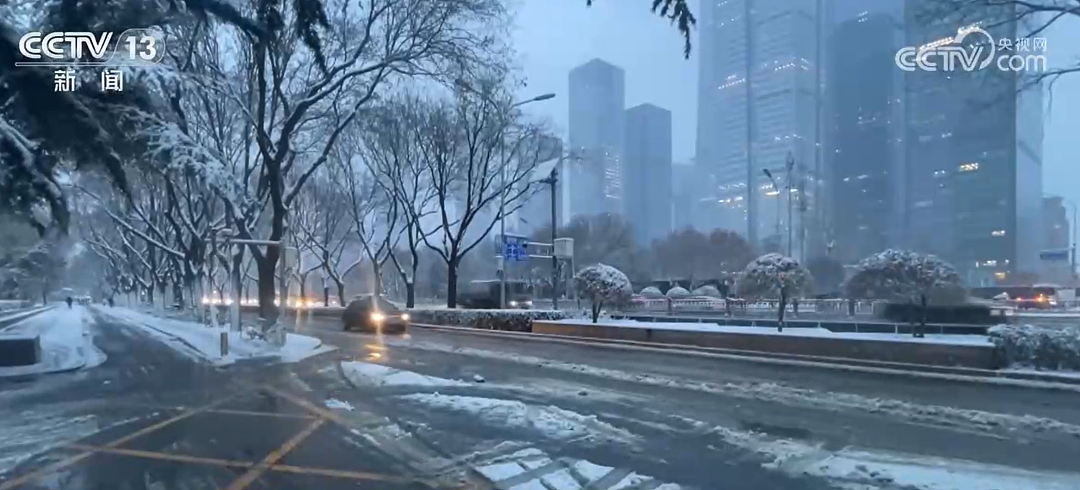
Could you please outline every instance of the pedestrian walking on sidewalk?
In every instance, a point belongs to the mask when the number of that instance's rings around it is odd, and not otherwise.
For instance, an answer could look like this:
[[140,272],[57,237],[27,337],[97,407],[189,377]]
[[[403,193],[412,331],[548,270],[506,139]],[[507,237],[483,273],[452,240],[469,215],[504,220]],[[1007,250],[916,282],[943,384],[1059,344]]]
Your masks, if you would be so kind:
[[72,297],[68,296],[66,299],[66,302],[70,310],[71,307],[72,308],[73,301]]

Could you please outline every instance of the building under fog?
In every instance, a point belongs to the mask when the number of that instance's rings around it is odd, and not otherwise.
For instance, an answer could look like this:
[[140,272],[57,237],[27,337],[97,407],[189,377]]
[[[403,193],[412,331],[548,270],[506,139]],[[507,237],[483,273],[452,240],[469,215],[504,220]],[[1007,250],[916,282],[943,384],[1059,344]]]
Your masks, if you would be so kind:
[[623,156],[624,196],[624,215],[633,222],[636,241],[642,245],[648,245],[652,240],[664,237],[671,231],[672,173],[672,116],[670,111],[651,104],[642,104],[626,110],[624,116],[625,131]]
[[834,244],[833,255],[844,264],[851,264],[890,247],[896,241],[897,229],[896,224],[900,206],[900,177],[903,173],[902,147],[903,127],[902,87],[898,81],[903,77],[894,62],[894,55],[901,46],[903,32],[890,14],[862,12],[833,26],[829,35],[826,95],[825,142],[826,182],[823,187],[827,196],[830,239]]
[[567,165],[567,176],[570,214],[575,215],[608,212],[621,213],[623,204],[623,184],[622,151],[625,70],[599,59],[594,59],[571,70],[569,77],[569,131],[568,146],[573,158]]
[[[993,64],[985,69],[972,71],[911,71],[906,76],[906,107],[907,129],[902,218],[904,244],[914,250],[938,254],[954,264],[968,285],[989,285],[1021,272],[1038,272],[1038,251],[1045,233],[1041,224],[1042,194],[1042,87],[1020,91],[1029,79],[1017,72],[1001,71]],[[932,0],[908,0],[906,4],[906,34],[908,46],[926,47],[951,41],[961,27],[982,26],[996,39],[1026,37],[1027,26],[1009,22],[999,25],[998,18],[978,12],[960,19],[926,13],[939,2]],[[1013,17],[1012,6],[997,6],[1000,16]]]
[[[706,229],[721,227],[740,232],[756,245],[787,246],[788,226],[792,226],[793,255],[799,258],[804,240],[821,242],[815,230],[823,229],[820,225],[811,226],[811,236],[803,236],[800,215],[809,220],[821,211],[813,203],[821,172],[820,133],[821,72],[819,63],[822,41],[823,0],[719,0],[702,3],[699,22],[699,105],[696,159],[703,185],[695,212],[696,227]],[[790,180],[785,163],[790,153],[795,162]],[[789,197],[793,199],[795,213],[790,223],[787,211]],[[775,188],[763,172],[768,168],[780,188]]]

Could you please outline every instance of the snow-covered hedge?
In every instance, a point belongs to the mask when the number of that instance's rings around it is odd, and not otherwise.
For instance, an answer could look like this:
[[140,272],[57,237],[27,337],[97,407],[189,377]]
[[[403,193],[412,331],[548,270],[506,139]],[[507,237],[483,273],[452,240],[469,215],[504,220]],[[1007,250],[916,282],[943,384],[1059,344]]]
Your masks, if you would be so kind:
[[712,285],[705,285],[694,289],[692,294],[695,296],[703,296],[713,298],[720,298],[721,294],[718,288]]
[[409,311],[411,322],[466,327],[481,329],[511,331],[531,332],[533,320],[560,320],[579,316],[576,312],[569,311],[543,310],[470,310],[448,309],[414,309]]
[[993,343],[1004,352],[1005,360],[1009,365],[1030,366],[1042,369],[1061,370],[1080,370],[1080,329],[1070,327],[1062,328],[1048,328],[1040,327],[999,325],[988,330]]
[[844,283],[844,291],[849,298],[899,300],[917,299],[921,294],[927,294],[931,302],[940,303],[935,297],[955,299],[956,294],[945,294],[960,289],[960,276],[950,264],[933,255],[923,255],[914,252],[890,249],[873,255],[861,261],[856,272]]
[[594,264],[580,270],[575,276],[577,287],[583,296],[591,300],[592,305],[592,322],[596,323],[604,305],[619,305],[629,300],[632,295],[632,286],[626,275],[616,268],[603,264]]
[[738,293],[741,297],[754,298],[778,298],[780,294],[780,284],[785,285],[789,297],[798,297],[808,292],[812,283],[812,278],[809,272],[799,264],[798,260],[775,253],[770,253],[759,257],[750,263],[742,273],[737,281],[736,288]]
[[670,298],[684,298],[690,296],[690,292],[686,289],[678,286],[672,288],[667,291],[666,296]]
[[658,288],[653,286],[649,286],[641,290],[640,295],[646,298],[654,299],[657,298],[663,298],[664,296]]

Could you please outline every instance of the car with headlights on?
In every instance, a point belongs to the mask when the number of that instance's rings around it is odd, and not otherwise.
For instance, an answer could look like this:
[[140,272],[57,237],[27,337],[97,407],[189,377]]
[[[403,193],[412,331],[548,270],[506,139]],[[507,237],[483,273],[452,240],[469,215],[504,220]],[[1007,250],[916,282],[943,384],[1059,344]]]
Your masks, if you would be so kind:
[[368,332],[379,333],[405,333],[409,323],[409,315],[384,298],[377,296],[366,296],[355,299],[347,305],[342,315],[344,331],[348,331],[356,329]]

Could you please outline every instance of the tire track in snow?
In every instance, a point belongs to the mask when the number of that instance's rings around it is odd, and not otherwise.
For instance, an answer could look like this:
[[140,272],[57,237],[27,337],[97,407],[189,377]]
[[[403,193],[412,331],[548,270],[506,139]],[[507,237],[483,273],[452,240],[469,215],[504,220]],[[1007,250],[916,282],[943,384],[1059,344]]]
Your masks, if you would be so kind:
[[941,426],[980,431],[990,433],[1024,431],[1036,433],[1062,433],[1080,437],[1080,426],[1048,418],[1028,415],[1005,414],[937,405],[926,405],[899,400],[873,397],[847,393],[830,393],[767,382],[744,382],[714,383],[685,381],[659,375],[630,373],[624,371],[545,359],[537,357],[465,347],[455,347],[425,342],[402,343],[401,347],[422,350],[436,351],[501,361],[508,361],[556,370],[656,386],[690,390],[743,399],[780,403],[786,406],[812,408],[839,412],[846,411],[858,411]]

